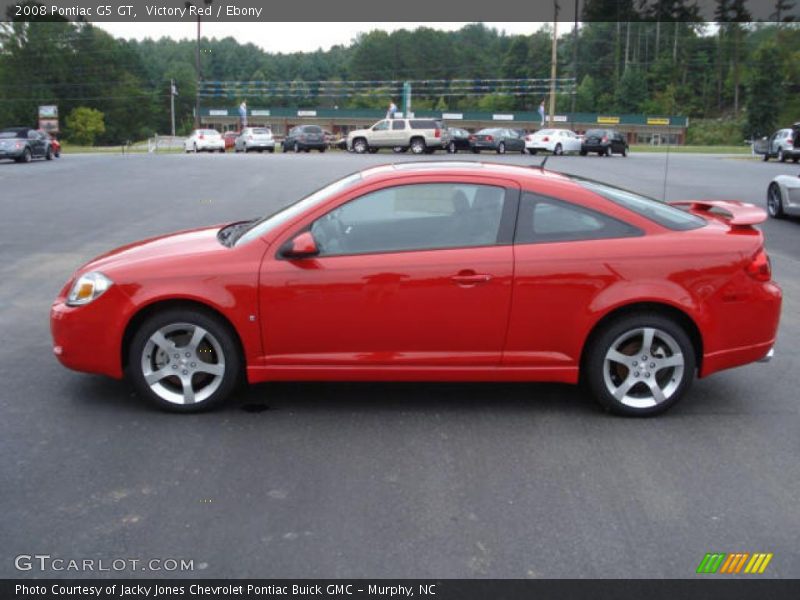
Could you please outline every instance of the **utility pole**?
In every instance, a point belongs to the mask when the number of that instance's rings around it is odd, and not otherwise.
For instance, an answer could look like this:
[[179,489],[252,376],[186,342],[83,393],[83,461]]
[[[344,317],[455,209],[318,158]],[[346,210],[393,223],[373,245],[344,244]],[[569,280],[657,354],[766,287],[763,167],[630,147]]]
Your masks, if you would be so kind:
[[574,80],[574,84],[576,87],[573,91],[571,101],[571,113],[575,112],[578,80],[577,73],[578,43],[578,24],[579,0],[575,0],[575,13],[574,17],[573,40],[572,72]]
[[[197,13],[197,32],[195,58],[196,73],[197,81],[194,125],[195,129],[200,129],[200,86],[202,78],[200,63],[200,51],[201,29],[201,19],[200,10]],[[196,4],[187,0],[184,5],[188,9]],[[213,0],[202,0],[206,7],[210,6]]]
[[550,88],[549,111],[549,123],[551,127],[554,125],[555,107],[556,78],[557,74],[557,35],[558,13],[559,8],[558,1],[554,0],[554,10],[553,33],[551,59],[551,77]]
[[176,133],[175,122],[175,112],[174,99],[177,94],[177,92],[174,79],[171,79],[170,88],[170,101],[171,123],[171,135],[174,139]]

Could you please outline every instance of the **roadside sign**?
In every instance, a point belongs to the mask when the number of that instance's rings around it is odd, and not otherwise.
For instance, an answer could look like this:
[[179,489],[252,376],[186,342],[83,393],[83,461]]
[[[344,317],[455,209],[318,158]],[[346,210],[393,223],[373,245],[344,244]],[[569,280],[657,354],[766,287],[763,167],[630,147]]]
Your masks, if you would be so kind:
[[40,129],[49,133],[55,133],[59,132],[58,107],[57,105],[42,105],[38,106],[39,128]]

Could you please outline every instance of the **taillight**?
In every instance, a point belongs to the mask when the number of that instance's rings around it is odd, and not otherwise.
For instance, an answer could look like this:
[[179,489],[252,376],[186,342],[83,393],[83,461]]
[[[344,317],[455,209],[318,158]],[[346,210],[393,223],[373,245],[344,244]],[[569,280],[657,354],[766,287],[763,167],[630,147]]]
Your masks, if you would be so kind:
[[746,268],[747,273],[756,280],[762,282],[766,282],[771,280],[771,262],[766,252],[762,249],[756,254]]
[[248,140],[252,140],[251,141],[255,138],[251,135],[249,135],[248,138]]
[[204,135],[202,134],[200,134],[199,136],[199,140],[200,138],[201,140],[204,139]]
[[602,138],[602,142],[604,143],[608,142],[608,140],[607,136],[605,136]]
[[475,141],[476,140],[476,136],[474,135],[470,135],[468,139],[471,141]]
[[440,138],[441,136],[441,130],[437,128],[434,132],[434,137],[436,138]]
[[489,135],[486,136],[486,141],[493,141],[493,136]]
[[793,139],[791,138],[787,138],[787,142],[790,146],[791,145],[793,144]]
[[542,141],[545,142],[549,141],[549,137],[547,136],[546,136],[542,138]]

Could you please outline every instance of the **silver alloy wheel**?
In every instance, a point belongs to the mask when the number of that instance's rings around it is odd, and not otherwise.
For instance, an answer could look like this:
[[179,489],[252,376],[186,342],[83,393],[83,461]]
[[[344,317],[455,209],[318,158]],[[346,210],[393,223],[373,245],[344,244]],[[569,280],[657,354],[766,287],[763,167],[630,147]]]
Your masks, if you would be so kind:
[[410,148],[413,154],[423,154],[426,148],[424,141],[417,138],[412,141]]
[[151,335],[144,347],[141,358],[141,369],[145,380],[153,392],[165,401],[175,404],[193,404],[202,402],[207,399],[219,388],[225,373],[225,357],[219,342],[213,334],[198,325],[187,323],[173,323],[160,328]]
[[505,154],[505,150],[506,150],[504,142],[500,142],[500,143],[497,148],[497,153],[500,154]]
[[563,154],[563,149],[561,144],[559,143],[555,146],[554,153],[554,154],[559,156]]
[[620,335],[611,345],[605,356],[603,364],[603,374],[604,382],[609,393],[622,404],[634,408],[651,408],[670,399],[682,382],[685,362],[683,354],[676,340],[663,330],[651,327],[644,327],[631,330]]
[[778,150],[777,158],[779,162],[785,162],[786,160],[786,158],[783,150],[782,148]]
[[361,139],[357,139],[353,144],[353,148],[355,152],[361,154],[367,152],[367,145],[365,141]]
[[767,202],[767,206],[770,216],[777,217],[782,213],[782,200],[780,191],[777,185],[773,183],[769,188]]

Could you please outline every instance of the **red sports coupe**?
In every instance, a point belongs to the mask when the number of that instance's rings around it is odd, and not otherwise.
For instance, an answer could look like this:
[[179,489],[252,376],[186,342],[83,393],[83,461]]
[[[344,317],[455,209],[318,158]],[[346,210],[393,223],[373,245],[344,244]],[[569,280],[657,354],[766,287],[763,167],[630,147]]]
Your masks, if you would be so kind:
[[265,218],[173,234],[121,247],[79,268],[52,305],[51,324],[56,357],[69,368],[120,378],[127,374],[139,393],[164,409],[189,412],[211,408],[230,396],[241,376],[252,382],[282,380],[525,381],[584,382],[603,407],[618,414],[642,416],[663,412],[683,396],[694,378],[771,357],[779,320],[782,291],[772,279],[762,233],[754,226],[767,216],[759,207],[732,201],[659,202],[609,185],[532,168],[469,162],[428,162],[379,166],[348,176]]

